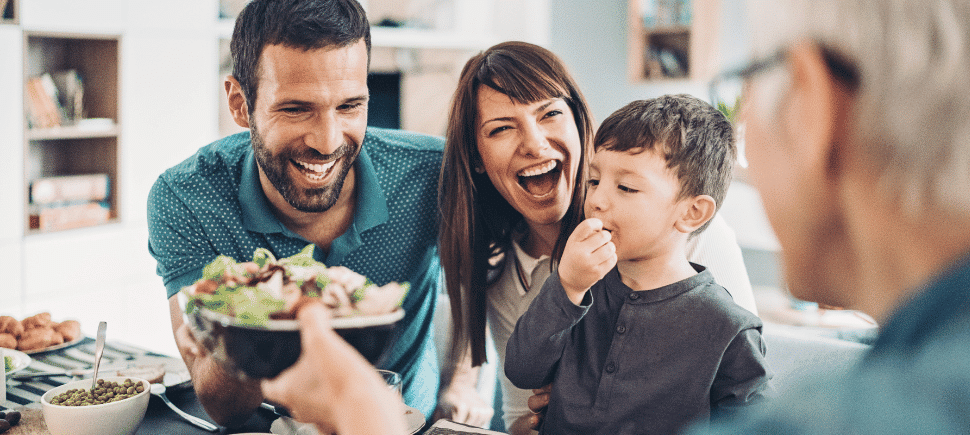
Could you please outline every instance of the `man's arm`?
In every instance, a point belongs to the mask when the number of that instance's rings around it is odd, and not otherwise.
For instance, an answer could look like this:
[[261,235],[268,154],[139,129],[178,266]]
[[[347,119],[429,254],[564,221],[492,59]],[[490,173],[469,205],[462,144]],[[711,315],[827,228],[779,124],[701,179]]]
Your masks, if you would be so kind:
[[238,426],[247,421],[263,400],[259,380],[243,382],[231,374],[226,372],[194,338],[183,320],[183,312],[176,295],[169,298],[172,327],[178,349],[190,372],[194,388],[200,402],[211,418],[218,424],[228,427]]

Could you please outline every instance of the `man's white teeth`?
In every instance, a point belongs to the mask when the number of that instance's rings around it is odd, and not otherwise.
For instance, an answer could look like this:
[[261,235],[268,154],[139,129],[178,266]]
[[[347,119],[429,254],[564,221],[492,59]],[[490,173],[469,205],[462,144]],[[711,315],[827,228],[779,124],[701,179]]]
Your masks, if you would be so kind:
[[528,168],[524,170],[520,171],[518,175],[522,177],[530,177],[540,175],[551,171],[556,168],[558,162],[552,160],[541,165]]
[[336,164],[336,160],[325,164],[312,164],[305,162],[300,161],[296,161],[296,163],[306,170],[311,171],[307,175],[309,179],[315,180],[319,180],[323,179],[329,170]]

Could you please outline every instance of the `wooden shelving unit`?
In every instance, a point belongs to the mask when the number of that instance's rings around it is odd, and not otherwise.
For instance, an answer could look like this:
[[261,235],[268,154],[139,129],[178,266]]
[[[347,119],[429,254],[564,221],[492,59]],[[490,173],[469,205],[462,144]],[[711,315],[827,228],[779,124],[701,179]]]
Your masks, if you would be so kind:
[[[46,73],[69,70],[76,70],[83,83],[82,113],[76,119],[64,118],[60,126],[39,128],[25,121],[24,148],[24,212],[25,234],[34,234],[86,226],[111,223],[119,220],[119,153],[121,132],[119,114],[119,71],[120,35],[110,35],[24,31],[24,115],[30,113],[30,94],[27,90],[28,80]],[[30,188],[38,178],[105,173],[108,177],[109,195],[102,202],[107,208],[106,218],[77,219],[76,223],[47,224],[44,217],[59,213],[51,210],[68,204],[39,204],[31,202]]]
[[702,80],[712,75],[717,62],[718,0],[689,0],[685,6],[691,11],[676,18],[662,18],[655,20],[645,20],[641,0],[628,0],[628,74],[630,81],[635,83],[671,80]]

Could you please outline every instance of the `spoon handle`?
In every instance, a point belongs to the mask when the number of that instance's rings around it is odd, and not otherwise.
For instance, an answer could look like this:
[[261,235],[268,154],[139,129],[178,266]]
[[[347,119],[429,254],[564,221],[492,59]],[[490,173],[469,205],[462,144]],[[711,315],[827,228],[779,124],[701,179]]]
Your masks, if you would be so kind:
[[96,338],[96,342],[94,367],[92,377],[92,385],[91,389],[94,390],[97,385],[97,378],[100,361],[101,360],[105,343],[106,331],[106,322],[102,320],[99,324],[98,330]]
[[156,395],[161,398],[166,404],[170,408],[189,422],[203,429],[211,432],[215,432],[219,430],[217,426],[205,420],[187,413],[179,408],[170,401],[165,393],[161,393]]

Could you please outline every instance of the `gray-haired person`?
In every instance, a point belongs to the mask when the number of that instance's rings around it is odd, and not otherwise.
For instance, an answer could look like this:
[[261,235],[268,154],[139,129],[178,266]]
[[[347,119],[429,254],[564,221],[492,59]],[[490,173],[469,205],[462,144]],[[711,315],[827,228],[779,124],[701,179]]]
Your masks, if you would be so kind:
[[872,349],[848,374],[791,391],[764,414],[749,416],[724,429],[728,433],[970,433],[970,97],[970,2],[963,0],[756,0],[749,3],[755,63],[734,75],[745,80],[743,118],[751,174],[782,246],[788,284],[796,297],[862,310],[878,320],[882,329]]

